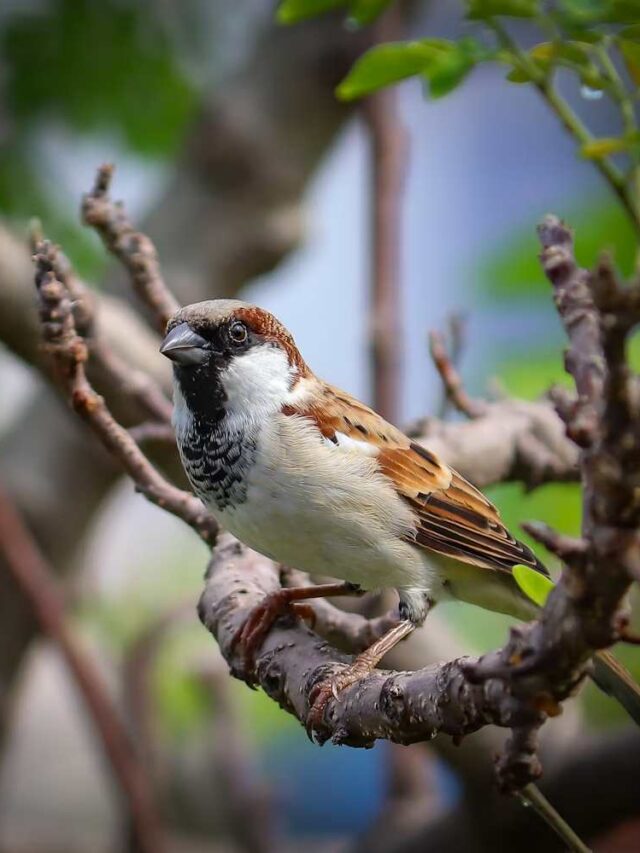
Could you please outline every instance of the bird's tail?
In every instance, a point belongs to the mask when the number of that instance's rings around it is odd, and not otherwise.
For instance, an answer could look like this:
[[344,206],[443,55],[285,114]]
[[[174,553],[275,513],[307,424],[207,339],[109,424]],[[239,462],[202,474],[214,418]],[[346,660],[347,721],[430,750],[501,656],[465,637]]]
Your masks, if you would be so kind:
[[610,652],[603,651],[594,655],[594,670],[591,678],[601,690],[615,698],[626,710],[635,722],[640,726],[640,686],[633,678],[626,668],[616,660]]

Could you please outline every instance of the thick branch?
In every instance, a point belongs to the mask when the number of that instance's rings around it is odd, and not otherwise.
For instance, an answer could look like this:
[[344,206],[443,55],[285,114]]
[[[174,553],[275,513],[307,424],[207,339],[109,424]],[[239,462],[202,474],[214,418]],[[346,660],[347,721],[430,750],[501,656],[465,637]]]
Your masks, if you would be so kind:
[[[558,703],[571,695],[582,678],[593,652],[614,642],[620,598],[630,583],[629,572],[613,580],[602,572],[604,553],[599,549],[598,574],[570,572],[566,574],[551,595],[539,622],[513,629],[505,647],[476,661],[458,661],[408,674],[376,672],[329,704],[320,738],[363,747],[380,736],[404,743],[428,739],[441,732],[460,737],[488,723],[511,727],[512,734],[498,768],[502,785],[509,790],[520,789],[541,772],[536,755],[537,731],[546,718],[559,712]],[[580,418],[586,426],[578,433],[607,453],[613,452],[609,433],[618,437],[632,410],[629,403],[621,407],[619,397],[621,379],[616,372],[616,357],[624,361],[624,350],[613,340],[612,323],[607,324],[609,377],[602,383],[598,367],[599,318],[586,290],[585,275],[575,267],[565,234],[548,221],[543,231],[546,263],[556,287],[556,300],[572,342],[570,362],[581,396]],[[264,644],[257,670],[263,688],[301,721],[306,719],[309,692],[318,680],[339,669],[345,659],[313,641],[313,636],[299,626],[276,629]],[[268,564],[258,568],[256,558],[228,540],[214,554],[208,583],[201,604],[201,619],[216,636],[233,669],[236,665],[230,644],[236,619],[240,622],[249,604],[277,586],[277,576]],[[629,559],[629,542],[623,531],[616,531],[615,545],[607,538],[609,558],[617,549]],[[612,483],[626,480],[619,467],[609,476]],[[600,396],[605,399],[604,420],[600,421]],[[280,631],[296,632],[285,641]],[[611,382],[615,380],[618,393],[610,392]],[[557,247],[549,235],[556,233]]]
[[[330,704],[326,717],[326,730],[319,734],[321,739],[356,746],[369,746],[376,738],[385,738],[401,743],[429,740],[440,732],[461,737],[489,723],[506,726],[523,725],[539,719],[540,713],[511,697],[510,685],[498,681],[480,682],[469,680],[470,660],[460,659],[438,666],[431,666],[410,674],[379,670],[344,692]],[[251,608],[279,586],[278,570],[271,562],[250,551],[225,533],[214,551],[199,610],[202,621],[214,635],[233,670],[241,670],[241,660],[232,649],[232,639]],[[317,681],[345,665],[349,659],[334,650],[302,624],[282,621],[270,633],[257,659],[257,674],[260,685],[278,703],[302,722],[306,721],[309,693]],[[494,664],[507,665],[508,650],[486,657]]]
[[449,422],[429,418],[410,427],[408,431],[412,438],[439,454],[452,466],[480,488],[499,482],[521,481],[527,488],[534,488],[546,482],[575,481],[579,476],[577,447],[566,437],[563,425],[550,403],[546,401],[531,402],[514,399],[510,399],[486,404],[483,416],[466,422]]

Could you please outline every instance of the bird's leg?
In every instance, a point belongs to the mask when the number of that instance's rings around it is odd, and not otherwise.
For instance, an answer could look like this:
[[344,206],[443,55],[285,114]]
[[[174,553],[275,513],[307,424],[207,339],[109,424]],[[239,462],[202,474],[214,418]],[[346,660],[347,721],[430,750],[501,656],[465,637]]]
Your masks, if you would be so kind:
[[288,613],[296,613],[306,618],[310,615],[309,609],[298,603],[314,598],[364,594],[359,586],[345,582],[304,587],[282,588],[267,595],[250,613],[233,638],[231,646],[232,651],[238,646],[242,647],[244,662],[244,677],[250,685],[254,681],[255,657],[276,620]]
[[375,668],[381,659],[398,643],[412,633],[417,626],[414,622],[408,619],[403,619],[369,647],[355,658],[352,664],[347,667],[337,675],[318,683],[312,690],[309,696],[309,703],[310,709],[307,717],[306,728],[309,733],[322,726],[324,719],[324,713],[328,702],[332,697],[337,699],[339,692],[370,674]]

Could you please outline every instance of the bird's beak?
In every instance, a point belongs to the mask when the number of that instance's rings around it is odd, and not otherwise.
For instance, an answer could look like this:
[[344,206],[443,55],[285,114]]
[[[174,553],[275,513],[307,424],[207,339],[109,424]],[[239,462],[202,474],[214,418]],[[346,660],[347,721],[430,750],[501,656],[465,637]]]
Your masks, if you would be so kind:
[[169,331],[161,344],[160,352],[171,360],[182,366],[191,366],[203,363],[207,357],[207,352],[204,348],[207,341],[191,329],[187,322],[183,322]]

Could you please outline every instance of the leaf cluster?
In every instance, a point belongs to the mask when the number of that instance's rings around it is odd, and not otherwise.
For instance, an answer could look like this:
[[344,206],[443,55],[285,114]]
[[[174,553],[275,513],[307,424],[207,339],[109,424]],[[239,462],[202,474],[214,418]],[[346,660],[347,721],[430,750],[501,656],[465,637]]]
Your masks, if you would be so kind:
[[[624,204],[636,228],[640,232],[640,134],[636,114],[640,76],[640,0],[559,0],[549,3],[538,0],[462,0],[468,29],[457,39],[424,38],[417,40],[377,44],[359,59],[335,90],[338,98],[347,101],[360,98],[385,87],[413,77],[422,81],[429,96],[439,98],[449,94],[461,85],[477,67],[489,63],[504,66],[509,83],[532,85],[542,93],[565,127],[575,138],[582,156],[593,161]],[[586,98],[608,98],[617,106],[620,117],[620,134],[595,139],[554,86],[559,71],[573,76]],[[390,0],[282,0],[278,12],[279,21],[293,23],[330,10],[345,10],[352,25],[360,26],[371,23],[390,5]],[[534,45],[524,49],[511,34],[512,21],[518,19],[529,27]],[[626,164],[626,172],[618,168],[621,155]]]

